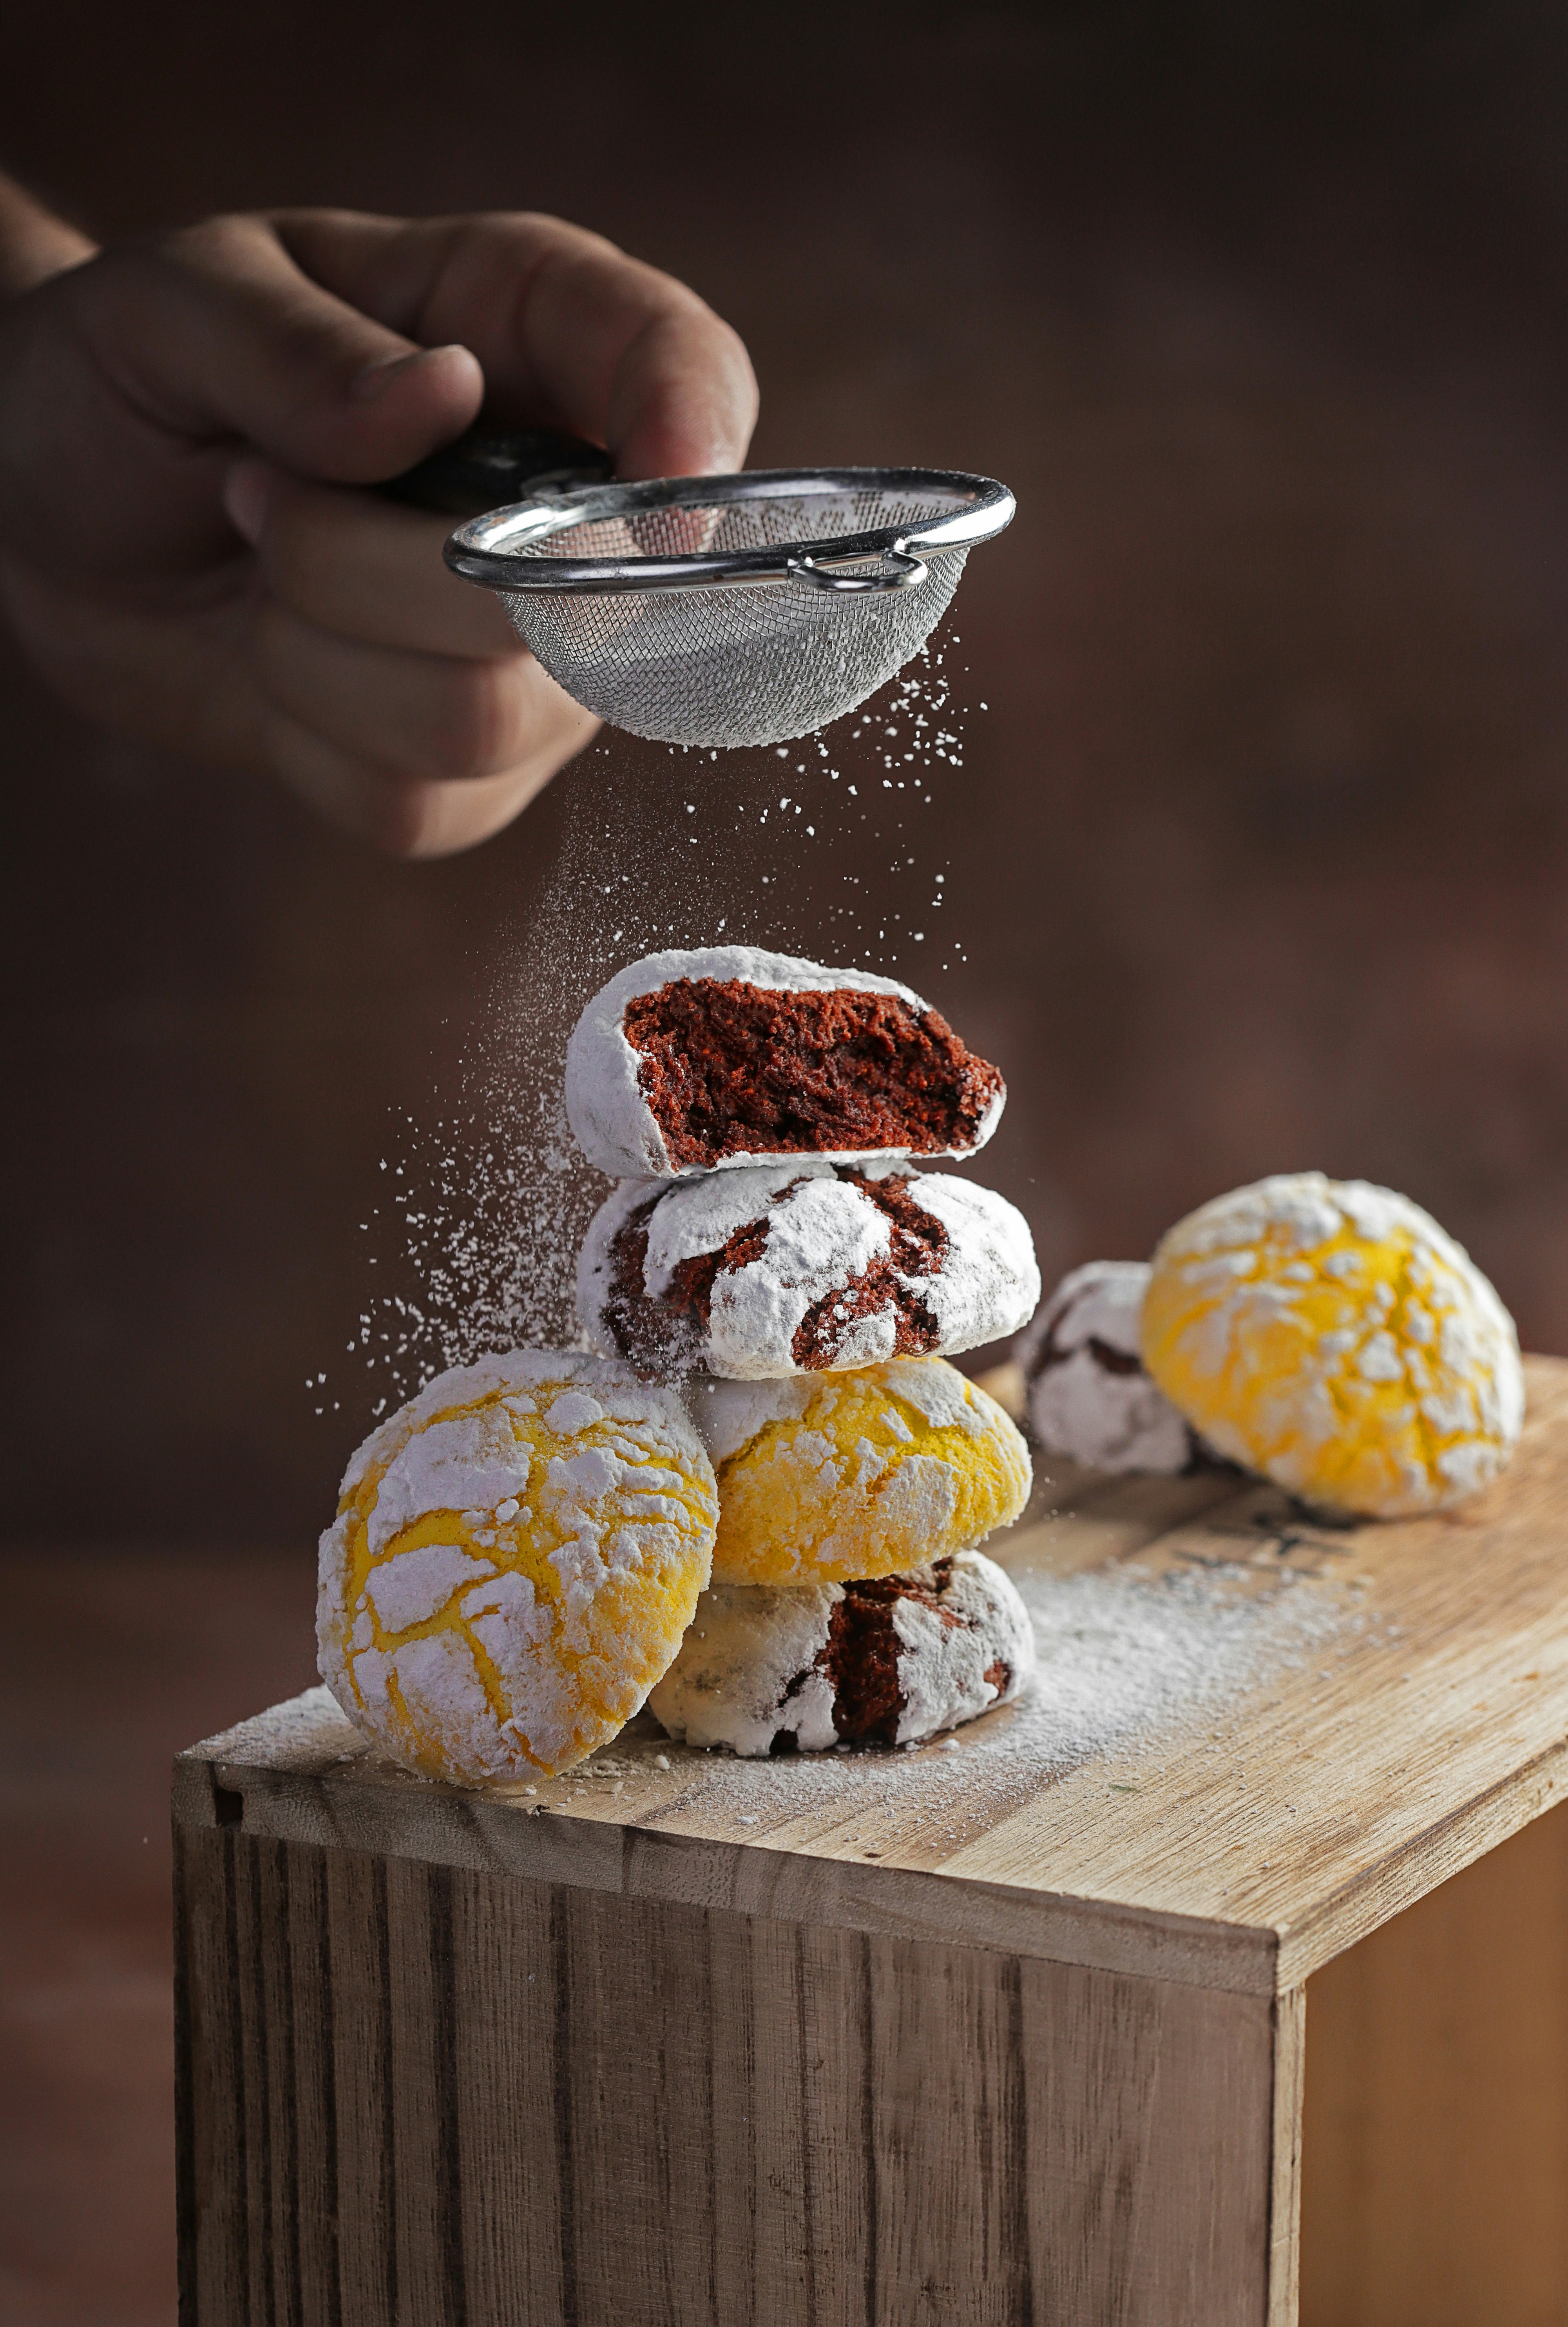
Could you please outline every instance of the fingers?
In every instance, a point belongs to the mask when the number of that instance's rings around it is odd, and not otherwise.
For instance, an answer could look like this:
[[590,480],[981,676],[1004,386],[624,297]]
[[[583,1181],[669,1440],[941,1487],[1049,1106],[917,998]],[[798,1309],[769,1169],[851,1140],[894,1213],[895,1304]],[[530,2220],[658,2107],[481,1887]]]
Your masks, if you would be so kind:
[[526,213],[409,222],[321,211],[277,214],[279,238],[308,274],[391,330],[427,344],[461,341],[483,367],[490,407],[517,423],[554,422],[609,445],[622,476],[710,472],[741,466],[758,410],[756,380],[741,339],[693,291],[592,233],[555,219]]
[[474,356],[462,346],[419,346],[303,272],[265,219],[232,217],[154,241],[123,245],[60,279],[59,295],[70,304],[78,329],[98,362],[135,410],[184,437],[238,436],[307,475],[356,483],[391,476],[458,434],[475,416],[483,395],[483,376]]
[[293,788],[344,828],[396,855],[435,855],[472,845],[509,820],[593,734],[599,723],[565,695],[525,649],[495,598],[452,576],[439,557],[446,521],[353,491],[302,482],[266,462],[245,460],[231,472],[225,498],[232,519],[256,549],[259,586],[249,636],[251,670],[262,704],[263,752]]
[[272,705],[345,752],[394,773],[434,781],[471,780],[546,762],[552,771],[585,743],[597,724],[555,685],[520,645],[505,658],[476,659],[386,649],[339,637],[269,603],[257,618],[257,673]]
[[610,445],[623,476],[712,472],[741,465],[757,412],[757,386],[742,342],[693,291],[579,227],[526,214],[408,222],[325,211],[219,219],[176,235],[118,247],[61,279],[61,291],[99,367],[143,416],[188,437],[237,436],[308,476],[352,484],[390,477],[459,434],[476,416],[488,383],[494,409],[520,422],[555,421]]
[[553,768],[535,765],[464,782],[425,782],[371,767],[281,714],[275,714],[266,729],[267,757],[278,775],[316,812],[357,839],[391,855],[424,859],[458,853],[490,837],[515,818],[550,778]]
[[308,622],[369,644],[458,657],[516,656],[520,643],[499,598],[450,573],[440,554],[453,520],[405,508],[366,492],[302,482],[262,460],[238,463],[228,481],[224,501],[236,528],[256,549],[267,595]]
[[628,478],[733,472],[742,463],[759,406],[755,378],[740,337],[685,286],[590,237],[583,248],[572,240],[553,250],[534,278],[525,318],[534,367],[550,395],[567,411],[579,407],[595,413],[595,435],[615,453],[618,473]]

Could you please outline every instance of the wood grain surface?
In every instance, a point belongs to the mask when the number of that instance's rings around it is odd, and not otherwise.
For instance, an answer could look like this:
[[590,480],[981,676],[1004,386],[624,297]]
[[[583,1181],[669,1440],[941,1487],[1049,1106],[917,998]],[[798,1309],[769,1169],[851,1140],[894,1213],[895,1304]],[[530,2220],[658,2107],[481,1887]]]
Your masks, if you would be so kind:
[[1267,1998],[921,1942],[286,1842],[229,1827],[179,1834],[182,2316],[187,2327],[1018,2327],[1018,2322],[1117,2322],[1117,2327],[1285,2327],[1294,2294],[1287,2245],[1271,2221],[1294,2192],[1271,2168],[1277,2039],[1292,2052],[1298,2028]]
[[1306,1987],[1307,2046],[1302,2162],[1301,2327],[1560,2327],[1568,2315],[1568,1805],[1561,1805],[1315,1975]]
[[955,1749],[844,1756],[824,1807],[786,1763],[746,1765],[670,1745],[644,1715],[610,1752],[561,1780],[469,1795],[408,1778],[372,1753],[320,1691],[195,1748],[176,1765],[176,1818],[198,1827],[234,1815],[252,1833],[899,1939],[991,1947],[1022,1957],[1263,1995],[1283,1994],[1568,1793],[1568,1362],[1534,1359],[1525,1437],[1510,1470],[1487,1494],[1439,1519],[1338,1529],[1315,1523],[1274,1490],[1221,1472],[1181,1480],[1107,1480],[1054,1465],[1023,1525],[989,1547],[1023,1581],[1097,1575],[1143,1593],[1199,1586],[1217,1616],[1245,1603],[1284,1621],[1303,1610],[1328,1631],[1330,1647],[1244,1675],[1217,1717],[1165,1706],[1114,1745],[1035,1768],[1010,1752],[968,1753],[976,1736],[1004,1743],[1019,1707],[988,1715]]

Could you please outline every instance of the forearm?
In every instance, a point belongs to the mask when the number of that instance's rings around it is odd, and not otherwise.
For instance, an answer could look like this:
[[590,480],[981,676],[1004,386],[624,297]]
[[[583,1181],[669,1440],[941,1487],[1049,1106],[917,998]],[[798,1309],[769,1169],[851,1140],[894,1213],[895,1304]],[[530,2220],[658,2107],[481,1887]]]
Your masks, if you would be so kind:
[[0,300],[16,296],[52,276],[93,256],[96,247],[91,239],[54,214],[14,182],[0,173]]

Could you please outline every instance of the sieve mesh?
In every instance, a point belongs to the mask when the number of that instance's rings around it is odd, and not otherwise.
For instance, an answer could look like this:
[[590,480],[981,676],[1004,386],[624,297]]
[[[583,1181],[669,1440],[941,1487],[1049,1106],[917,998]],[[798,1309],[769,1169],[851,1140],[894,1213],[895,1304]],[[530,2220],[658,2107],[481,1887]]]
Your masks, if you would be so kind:
[[[531,537],[504,539],[504,557],[489,556],[484,578],[499,591],[513,623],[543,666],[575,700],[621,729],[670,743],[716,748],[780,743],[810,732],[859,706],[917,652],[952,601],[970,543],[916,551],[929,570],[922,583],[855,592],[826,589],[801,576],[756,581],[738,575],[686,586],[676,575],[655,588],[591,587],[564,575],[561,587],[506,588],[505,569],[514,560],[623,561],[776,550],[799,558],[836,540],[881,533],[887,541],[972,506],[974,495],[921,474],[919,488],[874,482],[877,472],[840,472],[842,486],[802,479],[802,489],[605,509],[615,491],[594,495],[596,512]],[[837,571],[876,576],[882,560],[871,553]]]
[[782,742],[810,732],[854,708],[897,672],[924,642],[954,594],[965,561],[962,551],[932,560],[929,580],[919,588],[867,598],[832,598],[803,584],[585,595],[534,592],[503,597],[514,623],[545,668],[574,699],[623,730],[668,742],[721,748]]

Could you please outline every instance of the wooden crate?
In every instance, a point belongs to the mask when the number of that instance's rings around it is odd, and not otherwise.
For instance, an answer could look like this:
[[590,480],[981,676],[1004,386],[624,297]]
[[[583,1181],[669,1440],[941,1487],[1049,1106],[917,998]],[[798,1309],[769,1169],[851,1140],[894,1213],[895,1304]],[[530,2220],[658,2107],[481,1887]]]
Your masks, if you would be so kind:
[[1041,2327],[1547,2327],[1568,2312],[1568,1363],[1534,1360],[1525,1444],[1499,1485],[1448,1518],[1340,1531],[1303,1524],[1274,1491],[1228,1476],[1118,1482],[1054,1472],[1054,1509],[1013,1532],[1001,1555],[1016,1572],[1209,1595],[1204,1605],[1324,1619],[1194,1722],[1158,1719],[1065,1765],[1030,1771],[993,1715],[948,1758],[845,1755],[835,1774],[686,1753],[643,1718],[586,1774],[480,1797],[412,1780],[375,1756],[319,1690],[191,1750],[175,1765],[183,2321],[417,2327],[829,2327],[1022,2322]]

